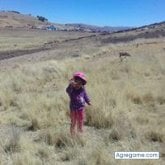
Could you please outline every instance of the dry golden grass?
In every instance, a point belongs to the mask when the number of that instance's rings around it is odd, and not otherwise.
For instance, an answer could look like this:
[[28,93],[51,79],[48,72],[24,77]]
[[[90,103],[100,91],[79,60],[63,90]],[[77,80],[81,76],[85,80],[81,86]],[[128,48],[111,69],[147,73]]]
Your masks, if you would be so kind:
[[[0,73],[0,112],[1,116],[0,120],[1,126],[8,124],[8,128],[12,124],[13,129],[9,129],[7,133],[9,137],[7,141],[3,137],[0,142],[0,164],[27,164],[31,165],[35,164],[77,164],[81,165],[112,164],[145,164],[149,165],[156,164],[163,164],[165,151],[164,149],[165,141],[165,120],[164,116],[165,100],[165,95],[163,92],[165,81],[165,59],[162,45],[144,45],[135,51],[134,45],[127,46],[133,56],[121,63],[118,57],[112,57],[107,54],[101,58],[97,57],[70,59],[66,59],[62,61],[51,60],[32,64],[21,64],[12,70],[7,70]],[[86,114],[86,123],[84,135],[72,138],[69,133],[69,120],[68,115],[69,100],[65,92],[68,81],[73,72],[79,70],[84,71],[87,75],[88,79],[87,90],[92,100],[92,106],[87,107]],[[122,161],[114,159],[114,151],[159,151],[162,157],[158,160],[126,160]],[[115,52],[126,49],[125,44],[122,48],[122,45],[114,47]],[[99,51],[108,51],[112,45],[110,45]],[[18,129],[19,132],[13,130]]]
[[14,30],[4,29],[0,29],[0,52],[6,51],[19,50],[25,50],[36,49],[41,47],[46,43],[54,41],[60,42],[66,40],[76,38],[83,36],[87,36],[91,34],[87,33],[75,32],[58,32],[38,30],[29,30],[29,31],[21,29]]

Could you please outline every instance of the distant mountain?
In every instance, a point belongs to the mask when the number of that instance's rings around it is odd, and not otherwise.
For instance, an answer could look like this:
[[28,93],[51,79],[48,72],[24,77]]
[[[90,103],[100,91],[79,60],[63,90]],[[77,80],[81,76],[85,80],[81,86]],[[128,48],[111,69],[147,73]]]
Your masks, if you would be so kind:
[[103,34],[101,35],[104,35],[101,40],[102,43],[110,43],[129,42],[137,39],[144,38],[142,39],[156,38],[160,38],[165,37],[165,21],[162,22],[158,23],[156,23],[152,24],[143,26],[141,27],[135,28],[124,30],[122,30],[105,35]]
[[33,16],[30,14],[21,14],[20,12],[16,11],[0,11],[0,28],[33,28],[42,29],[46,29],[46,26],[52,25],[56,27],[56,30],[71,31],[75,31],[94,32],[113,32],[115,31],[128,29],[130,27],[112,27],[106,26],[102,27],[90,25],[82,24],[64,24],[52,23],[47,21],[43,22],[39,20],[38,19],[38,18]]
[[[145,32],[146,30],[146,36],[148,32],[150,32],[155,33],[152,35],[156,35],[159,33],[160,35],[160,33],[164,35],[165,21],[159,23],[155,23],[150,25],[145,25],[141,27],[135,27],[137,28],[129,27],[116,27],[106,26],[102,27],[98,26],[90,25],[79,23],[72,23],[64,24],[52,23],[48,21],[43,22],[38,19],[38,18],[33,16],[30,14],[21,14],[20,12],[16,11],[0,11],[0,28],[22,28],[33,29],[52,30],[71,31],[93,32],[101,32],[102,34],[113,33],[125,32],[134,31],[138,32],[141,31]],[[155,30],[156,28],[157,30],[157,31]]]
[[65,24],[66,27],[72,27],[74,31],[75,30],[83,31],[96,32],[112,32],[122,30],[130,29],[132,27],[118,27],[104,26],[103,27],[99,26],[90,25],[84,24],[78,23],[80,24]]

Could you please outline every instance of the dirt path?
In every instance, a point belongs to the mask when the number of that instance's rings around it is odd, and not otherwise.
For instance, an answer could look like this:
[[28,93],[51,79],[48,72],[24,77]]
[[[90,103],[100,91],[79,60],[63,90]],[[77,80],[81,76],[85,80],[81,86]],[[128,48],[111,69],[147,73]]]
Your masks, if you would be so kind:
[[69,42],[76,42],[82,39],[96,37],[96,35],[90,35],[88,36],[84,36],[76,38],[69,39],[65,39],[65,40],[58,42],[60,41],[56,41],[56,40],[45,43],[39,47],[37,48],[30,49],[20,50],[2,51],[0,51],[0,60],[3,60],[12,58],[25,55],[29,54],[38,53],[45,51],[52,50],[58,48],[59,46]]

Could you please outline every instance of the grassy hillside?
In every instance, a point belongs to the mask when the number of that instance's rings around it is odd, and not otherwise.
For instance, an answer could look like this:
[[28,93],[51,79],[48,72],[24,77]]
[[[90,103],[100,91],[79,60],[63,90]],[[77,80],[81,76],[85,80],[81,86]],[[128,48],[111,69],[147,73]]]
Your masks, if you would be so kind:
[[30,26],[37,26],[43,24],[43,25],[47,23],[46,22],[42,22],[37,19],[37,18],[30,15],[31,14],[25,15],[18,12],[7,11],[3,12],[5,11],[0,11],[0,26],[1,28],[10,27],[17,28],[15,27],[20,27],[22,28]]
[[[165,82],[165,60],[163,43],[153,43],[151,44],[142,44],[136,48],[135,44],[125,45],[107,45],[99,48],[100,52],[94,52],[88,57],[69,58],[59,61],[51,60],[30,64],[17,64],[11,69],[0,71],[0,133],[2,138],[0,140],[0,164],[27,164],[31,165],[42,164],[73,164],[77,165],[114,164],[144,164],[148,165],[163,164],[165,152],[164,148],[165,140],[165,122],[164,117],[165,99],[165,95],[163,91]],[[84,135],[74,139],[70,137],[69,130],[70,124],[68,113],[69,98],[64,91],[73,72],[78,70],[84,71],[87,75],[88,79],[87,89],[92,101],[92,106],[87,107],[86,112],[86,123]],[[126,160],[122,161],[114,159],[114,151],[159,151],[161,156],[159,160]],[[112,56],[115,52],[126,51],[127,49],[132,56],[121,63],[117,56]]]
[[72,32],[57,32],[38,30],[33,30],[17,29],[13,30],[5,29],[0,29],[0,52],[6,52],[6,51],[10,52],[15,50],[19,51],[20,50],[29,50],[33,49],[42,48],[45,46],[43,45],[50,42],[54,43],[63,41],[67,39],[72,39],[85,36],[89,36],[90,35],[89,33],[85,33],[77,32],[78,33]]

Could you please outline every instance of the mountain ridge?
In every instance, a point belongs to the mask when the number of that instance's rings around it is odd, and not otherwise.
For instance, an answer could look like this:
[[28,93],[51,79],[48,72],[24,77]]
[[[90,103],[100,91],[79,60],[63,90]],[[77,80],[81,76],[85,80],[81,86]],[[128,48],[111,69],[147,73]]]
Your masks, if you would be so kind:
[[78,31],[97,32],[105,32],[103,31],[109,32],[113,32],[115,31],[128,29],[131,27],[121,27],[105,26],[101,27],[103,26],[90,25],[81,23],[70,23],[64,24],[49,22],[50,21],[43,22],[37,19],[37,17],[33,16],[30,14],[23,14],[17,11],[0,11],[0,28],[30,28],[45,29],[41,27],[48,26],[52,25],[56,27],[57,30],[72,31]]
[[[134,30],[147,29],[145,30],[150,29],[156,28],[159,26],[163,26],[164,28],[165,22],[165,21],[154,23],[148,25],[144,25],[139,27],[127,27],[121,26],[117,27],[113,26],[104,26],[90,25],[82,23],[68,23],[66,24],[54,23],[47,21],[43,22],[39,20],[38,19],[37,17],[33,16],[30,14],[23,14],[17,11],[0,11],[0,28],[20,28],[35,29],[48,30],[48,28],[46,27],[52,26],[56,27],[52,30],[69,31],[73,31],[92,32],[109,33],[118,32],[125,32]],[[50,27],[49,30],[51,30]]]

